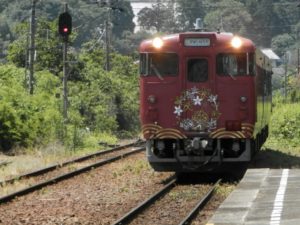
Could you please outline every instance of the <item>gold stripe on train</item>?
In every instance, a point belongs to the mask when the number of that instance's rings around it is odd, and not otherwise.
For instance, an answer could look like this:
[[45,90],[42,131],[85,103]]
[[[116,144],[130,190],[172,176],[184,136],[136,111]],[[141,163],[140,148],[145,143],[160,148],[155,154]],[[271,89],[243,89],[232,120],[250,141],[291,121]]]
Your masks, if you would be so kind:
[[182,139],[187,137],[179,131],[179,130],[171,128],[167,128],[163,129],[163,128],[157,125],[153,124],[147,124],[142,127],[142,133],[145,135],[150,134],[150,138],[155,138],[164,139],[168,138],[173,139]]
[[220,132],[219,132],[215,134],[212,136],[210,137],[215,138],[226,138],[224,137],[233,138],[245,138],[245,136],[242,132],[236,131],[238,132],[228,131],[222,131]]
[[163,129],[159,131],[158,132],[155,136],[157,138],[168,138],[166,137],[173,138],[178,138],[183,139],[181,138],[186,138],[186,136],[179,131],[175,129],[167,128],[165,129]]

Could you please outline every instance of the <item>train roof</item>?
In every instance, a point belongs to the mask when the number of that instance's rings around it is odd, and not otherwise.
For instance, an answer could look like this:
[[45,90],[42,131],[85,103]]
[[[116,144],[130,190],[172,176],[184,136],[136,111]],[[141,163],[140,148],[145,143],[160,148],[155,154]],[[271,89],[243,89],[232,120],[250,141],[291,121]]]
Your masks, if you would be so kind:
[[[215,32],[200,32],[194,31],[196,32],[189,32],[173,34],[160,37],[163,42],[164,42],[164,48],[160,49],[162,50],[179,50],[179,49],[183,44],[184,46],[184,40],[188,38],[201,38],[205,39],[206,38],[210,39],[210,44],[206,46],[200,46],[203,47],[219,47],[221,51],[223,47],[227,49],[228,49],[228,45],[230,45],[231,40],[236,36],[231,33]],[[238,36],[242,41],[243,45],[242,49],[244,50],[246,49],[254,51],[255,47],[254,43],[250,40],[246,38],[242,37]],[[140,51],[150,51],[153,47],[152,45],[153,39],[143,41],[140,45]]]

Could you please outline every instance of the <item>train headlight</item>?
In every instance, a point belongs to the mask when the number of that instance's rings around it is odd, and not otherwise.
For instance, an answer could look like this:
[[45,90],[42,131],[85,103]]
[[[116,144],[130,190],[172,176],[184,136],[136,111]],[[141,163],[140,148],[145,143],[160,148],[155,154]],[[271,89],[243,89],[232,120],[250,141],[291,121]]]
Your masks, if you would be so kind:
[[242,41],[240,37],[234,36],[231,41],[231,43],[232,47],[236,48],[240,48],[242,45]]
[[163,46],[163,40],[161,38],[157,37],[153,39],[152,44],[154,47],[159,49],[160,48]]

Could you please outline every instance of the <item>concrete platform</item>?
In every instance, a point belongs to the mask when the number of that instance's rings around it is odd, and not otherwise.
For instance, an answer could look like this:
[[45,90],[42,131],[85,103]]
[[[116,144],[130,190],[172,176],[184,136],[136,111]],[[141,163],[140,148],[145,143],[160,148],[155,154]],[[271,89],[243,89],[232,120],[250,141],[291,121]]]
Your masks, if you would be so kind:
[[249,169],[242,180],[237,187],[220,206],[214,215],[206,225],[289,225],[295,225],[300,224],[300,169]]

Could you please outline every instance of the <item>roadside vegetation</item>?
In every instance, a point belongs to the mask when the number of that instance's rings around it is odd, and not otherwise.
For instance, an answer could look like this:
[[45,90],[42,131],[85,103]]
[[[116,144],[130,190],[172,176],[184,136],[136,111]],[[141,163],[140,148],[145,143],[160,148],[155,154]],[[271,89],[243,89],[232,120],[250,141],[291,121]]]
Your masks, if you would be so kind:
[[[276,149],[289,154],[294,155],[300,156],[300,106],[299,101],[291,100],[294,97],[290,96],[290,99],[287,103],[281,95],[276,95],[273,99],[273,105],[274,105],[272,117],[271,116],[270,131],[269,137],[264,147],[271,149]],[[296,93],[299,95],[300,93]]]
[[[29,95],[24,78],[25,70],[12,64],[0,65],[0,96],[1,100],[0,105],[0,150],[7,151],[16,147],[30,148],[36,146],[46,145],[52,142],[60,141],[68,148],[74,150],[80,148],[95,148],[99,147],[99,142],[115,143],[117,137],[122,138],[130,137],[138,132],[138,105],[137,98],[138,94],[137,77],[137,66],[133,64],[133,59],[125,56],[117,55],[113,58],[113,69],[109,72],[103,70],[101,61],[103,58],[99,57],[97,58],[83,53],[78,56],[85,59],[81,61],[82,67],[80,70],[80,79],[71,79],[68,84],[69,89],[68,94],[69,107],[68,108],[68,121],[64,121],[62,115],[62,85],[60,74],[56,75],[46,70],[35,73],[35,90],[33,95]],[[103,55],[102,50],[96,50],[98,54]],[[123,68],[125,64],[127,68]]]

